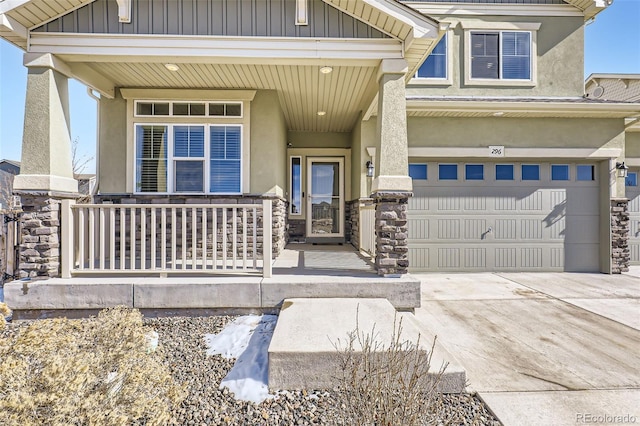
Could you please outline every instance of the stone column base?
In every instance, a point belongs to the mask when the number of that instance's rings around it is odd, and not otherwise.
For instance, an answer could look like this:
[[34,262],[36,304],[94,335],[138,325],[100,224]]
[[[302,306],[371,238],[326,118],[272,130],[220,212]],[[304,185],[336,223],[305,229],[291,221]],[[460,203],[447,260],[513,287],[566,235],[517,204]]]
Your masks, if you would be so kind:
[[20,195],[21,199],[23,212],[20,216],[20,244],[18,269],[20,278],[29,278],[34,280],[60,277],[60,218],[61,200],[67,198],[76,198],[77,194],[56,194],[49,192],[27,192],[15,191],[16,195]]
[[629,238],[629,224],[628,199],[624,198],[615,198],[611,200],[610,218],[611,216],[611,257],[611,271],[614,275],[629,271],[630,259],[630,251],[628,242]]
[[408,236],[407,215],[408,199],[412,196],[412,192],[400,191],[395,192],[385,191],[372,194],[376,207],[376,253],[375,264],[378,275],[388,277],[398,276],[407,273],[409,264],[408,255]]

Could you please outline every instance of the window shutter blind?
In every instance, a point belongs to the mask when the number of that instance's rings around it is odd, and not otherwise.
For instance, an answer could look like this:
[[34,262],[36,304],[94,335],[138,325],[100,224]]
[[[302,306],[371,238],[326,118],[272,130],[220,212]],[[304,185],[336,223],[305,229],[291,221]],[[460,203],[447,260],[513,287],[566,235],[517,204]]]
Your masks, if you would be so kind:
[[136,151],[137,155],[136,162],[136,186],[138,192],[167,192],[167,130],[166,126],[141,125],[136,128]]
[[211,126],[210,131],[210,192],[215,193],[237,193],[241,192],[241,126]]

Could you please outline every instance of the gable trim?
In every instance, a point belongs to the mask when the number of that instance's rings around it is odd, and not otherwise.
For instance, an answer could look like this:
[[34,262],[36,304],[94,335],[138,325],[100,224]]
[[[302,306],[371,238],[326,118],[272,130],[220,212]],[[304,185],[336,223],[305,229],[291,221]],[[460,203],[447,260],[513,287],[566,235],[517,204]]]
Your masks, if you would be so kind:
[[150,60],[175,57],[195,59],[200,58],[205,62],[211,62],[211,58],[248,58],[270,60],[276,59],[291,60],[307,59],[316,60],[326,59],[367,60],[378,61],[382,58],[403,58],[402,43],[392,39],[319,39],[255,37],[177,36],[146,35],[50,33],[32,33],[30,40],[30,53],[50,53],[58,55],[74,55],[89,56],[99,63],[101,56],[105,61],[109,57],[119,56],[119,61],[139,62],[143,58]]
[[571,5],[539,5],[517,4],[487,4],[485,3],[479,4],[457,3],[437,4],[413,1],[404,3],[425,15],[459,15],[482,16],[490,15],[493,16],[544,16],[581,17],[585,15],[581,10]]

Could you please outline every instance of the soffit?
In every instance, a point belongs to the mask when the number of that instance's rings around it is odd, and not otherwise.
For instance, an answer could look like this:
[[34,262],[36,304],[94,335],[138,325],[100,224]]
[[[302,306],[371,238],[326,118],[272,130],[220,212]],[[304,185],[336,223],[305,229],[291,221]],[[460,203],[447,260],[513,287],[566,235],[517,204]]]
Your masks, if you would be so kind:
[[[367,100],[372,98],[375,88],[376,66],[335,66],[330,74],[320,74],[320,67],[313,65],[273,65],[185,63],[179,64],[180,70],[174,73],[166,69],[162,63],[137,63],[108,62],[97,64],[86,64],[112,80],[117,87],[138,88],[226,89],[240,89],[277,90],[289,131],[350,132]],[[317,111],[325,111],[326,115],[318,117]]]
[[640,103],[608,102],[592,101],[584,98],[566,99],[510,99],[480,99],[476,100],[464,99],[409,99],[407,101],[407,115],[414,117],[485,117],[508,118],[617,118],[640,117]]
[[589,19],[593,17],[599,13],[611,4],[614,0],[565,0],[566,3],[572,5],[585,13],[585,19]]
[[6,0],[0,3],[0,17],[4,18],[0,23],[0,36],[10,42],[25,50],[27,49],[27,35],[29,30],[61,16],[96,0]]

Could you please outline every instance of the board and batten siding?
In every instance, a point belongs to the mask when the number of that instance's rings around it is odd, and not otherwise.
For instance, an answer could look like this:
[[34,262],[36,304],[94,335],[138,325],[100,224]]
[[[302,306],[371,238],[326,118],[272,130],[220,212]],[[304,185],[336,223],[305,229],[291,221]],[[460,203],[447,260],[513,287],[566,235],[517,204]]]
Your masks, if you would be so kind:
[[132,0],[132,19],[130,24],[119,22],[117,3],[111,0],[97,0],[92,3],[73,11],[34,30],[39,32],[93,33],[108,34],[138,34],[238,36],[277,37],[348,38],[389,38],[386,34],[336,9],[320,0],[309,0],[309,25],[295,26],[296,1],[289,0]]

